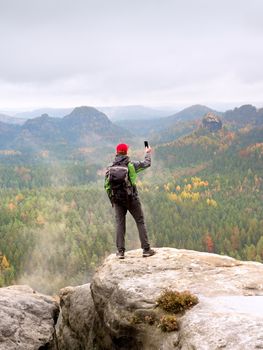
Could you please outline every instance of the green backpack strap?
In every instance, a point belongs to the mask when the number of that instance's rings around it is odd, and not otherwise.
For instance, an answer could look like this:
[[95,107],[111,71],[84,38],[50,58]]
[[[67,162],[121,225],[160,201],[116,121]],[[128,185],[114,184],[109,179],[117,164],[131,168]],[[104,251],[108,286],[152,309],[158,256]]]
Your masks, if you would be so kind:
[[109,179],[108,177],[105,177],[104,186],[105,189],[109,197],[110,197],[111,192],[111,188],[110,184]]
[[128,167],[129,179],[131,183],[132,186],[135,186],[136,185],[137,173],[136,173],[134,165],[130,162],[129,164],[128,162]]

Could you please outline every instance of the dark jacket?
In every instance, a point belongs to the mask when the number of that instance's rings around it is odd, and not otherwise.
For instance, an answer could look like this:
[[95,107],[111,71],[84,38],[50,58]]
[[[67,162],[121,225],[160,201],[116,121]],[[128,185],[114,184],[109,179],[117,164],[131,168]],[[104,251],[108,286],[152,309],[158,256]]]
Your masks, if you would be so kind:
[[119,165],[128,166],[129,173],[129,177],[131,184],[133,188],[133,192],[134,196],[138,196],[138,190],[137,192],[136,182],[137,174],[147,168],[151,166],[151,156],[150,152],[145,154],[145,159],[142,161],[130,161],[130,158],[126,155],[116,155],[116,156],[112,164],[107,168],[106,173],[104,187],[110,199],[111,197],[111,190],[109,181],[108,176],[108,168],[115,165]]

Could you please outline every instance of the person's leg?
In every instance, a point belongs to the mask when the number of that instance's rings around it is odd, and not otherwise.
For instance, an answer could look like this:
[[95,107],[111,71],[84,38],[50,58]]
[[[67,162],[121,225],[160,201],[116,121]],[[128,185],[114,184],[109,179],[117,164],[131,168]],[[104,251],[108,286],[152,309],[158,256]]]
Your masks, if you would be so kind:
[[147,251],[150,247],[150,243],[149,245],[147,231],[145,223],[144,216],[139,198],[132,198],[129,203],[128,209],[133,217],[136,223],[139,232],[139,236],[141,244],[141,248]]
[[117,250],[120,251],[125,251],[125,241],[126,221],[126,217],[127,209],[126,207],[119,204],[114,204],[115,211],[116,227],[116,242]]

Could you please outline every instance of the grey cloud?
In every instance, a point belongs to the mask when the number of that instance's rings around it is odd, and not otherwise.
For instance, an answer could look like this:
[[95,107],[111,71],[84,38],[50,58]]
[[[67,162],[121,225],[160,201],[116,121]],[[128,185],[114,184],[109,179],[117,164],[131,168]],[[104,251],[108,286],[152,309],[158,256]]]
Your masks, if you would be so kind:
[[[70,0],[0,0],[0,36],[1,44],[0,67],[0,106],[14,100],[21,104],[21,95],[29,103],[55,104],[55,97],[62,104],[64,95],[67,100],[94,102],[136,103],[151,100],[155,102],[159,95],[160,100],[193,99],[198,98],[197,86],[208,99],[217,95],[221,99],[227,98],[235,91],[243,98],[245,86],[251,84],[260,86],[263,81],[261,65],[263,54],[262,42],[263,30],[261,15],[263,8],[263,1],[255,0],[249,3],[244,0],[221,1],[201,0],[132,0],[80,0],[76,1]],[[260,92],[255,87],[247,91],[253,98],[252,94],[259,96]],[[227,89],[222,89],[222,79],[227,81]],[[14,98],[7,98],[7,90]],[[243,87],[237,90],[238,83]],[[232,95],[237,101],[239,96]]]

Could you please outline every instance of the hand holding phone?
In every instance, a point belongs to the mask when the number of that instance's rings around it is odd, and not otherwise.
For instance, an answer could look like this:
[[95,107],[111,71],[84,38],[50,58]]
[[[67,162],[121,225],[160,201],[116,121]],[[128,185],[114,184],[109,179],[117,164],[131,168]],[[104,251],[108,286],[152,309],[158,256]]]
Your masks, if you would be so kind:
[[144,141],[144,145],[146,150],[146,153],[151,153],[151,147],[149,145],[148,141]]

